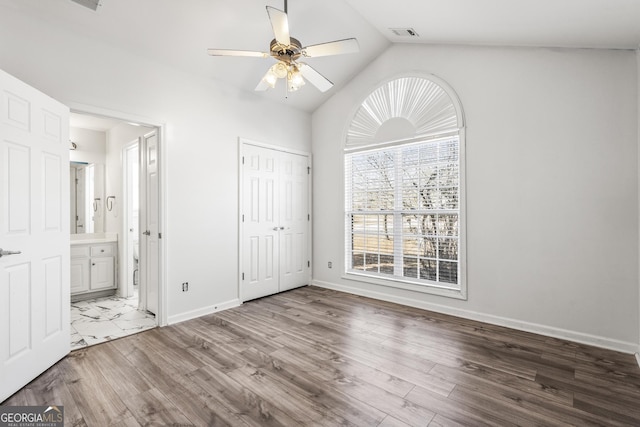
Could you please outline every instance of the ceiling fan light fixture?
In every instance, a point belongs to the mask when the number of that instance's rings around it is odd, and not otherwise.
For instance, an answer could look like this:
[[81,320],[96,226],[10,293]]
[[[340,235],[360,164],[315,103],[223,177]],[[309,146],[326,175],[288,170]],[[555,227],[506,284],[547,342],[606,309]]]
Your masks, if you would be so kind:
[[287,87],[289,92],[293,92],[298,90],[305,85],[305,81],[296,66],[292,68],[294,69],[288,74],[287,79]]
[[277,82],[278,78],[278,76],[270,69],[268,73],[263,77],[262,81],[268,85],[269,87],[274,88]]
[[271,67],[271,71],[278,77],[276,78],[283,78],[287,77],[288,73],[288,67],[285,63],[281,62],[278,62]]
[[275,38],[270,43],[270,47],[268,52],[221,49],[208,49],[208,54],[214,56],[235,56],[272,58],[278,61],[269,68],[256,87],[255,91],[265,91],[276,86],[278,79],[287,79],[287,92],[297,91],[308,81],[323,93],[329,90],[334,84],[307,64],[297,62],[301,57],[310,58],[359,52],[359,46],[357,40],[353,38],[332,41],[304,47],[301,42],[290,35],[287,12],[287,0],[284,0],[285,4],[284,11],[268,6],[266,8]]

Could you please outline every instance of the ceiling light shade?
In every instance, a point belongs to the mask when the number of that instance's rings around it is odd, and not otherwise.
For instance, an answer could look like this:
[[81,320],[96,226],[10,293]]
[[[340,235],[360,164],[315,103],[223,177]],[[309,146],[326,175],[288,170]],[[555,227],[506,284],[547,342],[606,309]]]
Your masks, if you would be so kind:
[[283,78],[287,77],[288,71],[288,65],[283,62],[278,62],[271,67],[271,71],[278,77],[276,78]]
[[271,68],[265,75],[262,80],[265,84],[266,83],[269,87],[274,88],[277,82],[278,78],[278,77]]
[[289,92],[293,92],[296,91],[305,85],[305,81],[297,68],[298,67],[293,67],[292,71],[288,74],[287,79],[287,87]]

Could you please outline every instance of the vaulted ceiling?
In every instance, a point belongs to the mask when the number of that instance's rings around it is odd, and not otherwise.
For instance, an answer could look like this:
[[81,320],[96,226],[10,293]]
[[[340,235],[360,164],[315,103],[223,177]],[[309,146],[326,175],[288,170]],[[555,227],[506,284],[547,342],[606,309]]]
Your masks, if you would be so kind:
[[[309,84],[286,98],[283,84],[260,95],[311,112],[324,102],[338,88],[346,83],[392,43],[410,43],[632,49],[640,48],[640,0],[405,0],[385,1],[363,0],[290,0],[288,7],[291,34],[306,45],[356,36],[360,45],[360,53],[306,60],[337,86],[323,94]],[[79,36],[100,41],[185,71],[251,91],[272,63],[272,59],[252,58],[211,57],[206,54],[207,48],[224,48],[266,51],[273,36],[265,6],[285,8],[282,0],[101,0],[101,5],[96,12],[68,0],[0,0],[0,6],[13,8],[63,28]],[[397,36],[389,28],[413,28],[419,37]]]

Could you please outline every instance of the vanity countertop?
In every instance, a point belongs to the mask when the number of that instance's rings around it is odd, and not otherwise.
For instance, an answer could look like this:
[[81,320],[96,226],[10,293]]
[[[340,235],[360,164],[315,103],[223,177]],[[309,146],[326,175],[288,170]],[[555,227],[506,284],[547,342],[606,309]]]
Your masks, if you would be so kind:
[[71,235],[70,243],[72,246],[76,245],[89,244],[110,243],[118,241],[117,237],[117,233],[95,233],[93,234],[77,234]]

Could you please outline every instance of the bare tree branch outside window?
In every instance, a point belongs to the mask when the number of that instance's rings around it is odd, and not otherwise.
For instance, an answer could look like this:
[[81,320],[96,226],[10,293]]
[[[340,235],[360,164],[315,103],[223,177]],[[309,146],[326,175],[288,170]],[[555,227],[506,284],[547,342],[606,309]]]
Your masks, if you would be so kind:
[[350,269],[384,275],[398,276],[452,285],[459,285],[459,214],[460,204],[459,137],[439,140],[346,155],[347,167],[350,171],[348,186],[348,231],[351,235]]

